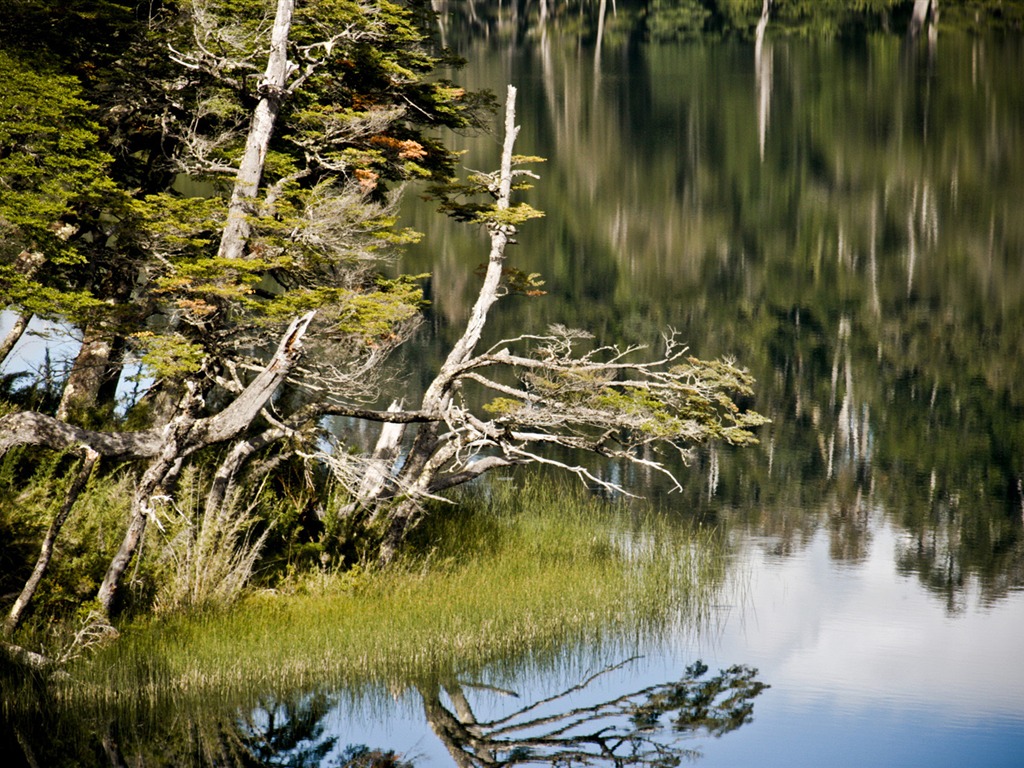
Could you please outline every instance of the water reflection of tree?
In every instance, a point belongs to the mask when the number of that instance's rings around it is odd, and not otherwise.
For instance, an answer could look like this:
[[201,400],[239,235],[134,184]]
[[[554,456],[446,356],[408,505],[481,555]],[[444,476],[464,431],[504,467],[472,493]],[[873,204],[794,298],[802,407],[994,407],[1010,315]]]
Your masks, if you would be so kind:
[[[210,700],[186,702],[179,700],[152,708],[139,703],[100,711],[53,700],[44,686],[28,711],[21,711],[13,700],[6,704],[0,724],[0,745],[7,766],[88,768],[92,766],[266,768],[279,765],[294,768],[413,768],[415,757],[344,741],[335,721],[336,695],[309,693],[290,698],[267,696],[255,704],[238,705]],[[620,671],[634,659],[602,669],[579,684],[490,721],[477,721],[465,689],[486,687],[459,682],[454,678],[417,684],[426,719],[460,768],[525,764],[578,765],[671,765],[699,753],[683,744],[686,738],[701,734],[721,736],[752,720],[754,699],[767,687],[750,667],[734,666],[710,676],[700,661],[688,667],[680,681],[647,686],[600,702],[588,687]]]
[[[460,35],[500,37],[515,45],[550,30],[574,35],[596,46],[628,40],[661,41],[684,41],[696,38],[732,35],[754,36],[763,5],[762,0],[619,0],[615,2],[592,2],[588,0],[515,0],[499,3],[487,3],[482,0],[432,0],[432,9],[439,14],[439,30],[445,43]],[[786,32],[829,36],[908,27],[910,16],[905,0],[877,0],[871,3],[852,3],[846,0],[773,0],[772,26]],[[961,12],[958,21],[961,26],[971,26],[978,21]],[[971,4],[975,10],[993,13],[976,2]],[[999,3],[996,12],[1003,12],[1003,3]]]
[[51,700],[49,690],[41,690],[34,711],[24,712],[12,708],[0,722],[0,745],[6,766],[87,768],[97,766],[156,768],[165,766],[239,768],[411,768],[412,763],[392,751],[354,743],[343,746],[341,735],[331,730],[328,719],[335,698],[318,692],[291,699],[268,697],[254,705],[236,706],[214,702],[171,702],[155,708],[130,706],[120,709],[96,711]]
[[631,660],[602,670],[577,685],[492,720],[482,721],[475,715],[463,684],[454,679],[419,686],[427,721],[460,768],[527,764],[624,766],[631,765],[665,766],[678,764],[681,759],[697,757],[700,753],[683,745],[684,739],[702,732],[719,737],[751,721],[753,712],[753,699],[768,686],[756,679],[756,670],[738,665],[706,678],[708,668],[699,662],[689,666],[680,681],[653,685],[596,703],[578,703],[573,699],[598,679],[622,668]]

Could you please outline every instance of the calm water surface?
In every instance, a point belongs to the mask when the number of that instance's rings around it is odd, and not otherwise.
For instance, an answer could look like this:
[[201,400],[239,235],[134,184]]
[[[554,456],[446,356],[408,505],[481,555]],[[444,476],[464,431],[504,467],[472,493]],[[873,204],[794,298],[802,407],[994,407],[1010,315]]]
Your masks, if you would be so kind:
[[[596,52],[556,37],[467,48],[469,85],[502,91],[509,81],[519,88],[520,151],[550,158],[527,200],[548,215],[524,229],[514,266],[544,274],[548,297],[505,304],[493,336],[554,322],[594,329],[603,340],[652,341],[666,325],[676,328],[699,356],[734,355],[759,379],[756,409],[772,418],[759,448],[738,454],[707,450],[685,471],[687,491],[663,498],[668,509],[726,528],[735,544],[736,596],[707,631],[655,649],[618,684],[671,678],[696,657],[716,666],[751,664],[772,687],[756,700],[753,722],[721,738],[696,739],[704,765],[1024,765],[1024,539],[1024,215],[1024,90],[1005,73],[1024,71],[1021,42],[942,37],[931,55],[888,36],[846,43],[774,40],[756,57],[753,46],[735,43],[632,47]],[[452,333],[473,295],[467,268],[484,258],[479,237],[416,218],[429,237],[405,267],[430,269],[436,310],[423,350]],[[489,169],[497,152],[494,138],[468,143],[467,167]],[[621,475],[659,495],[654,480],[614,469]],[[537,696],[556,688],[535,680]]]

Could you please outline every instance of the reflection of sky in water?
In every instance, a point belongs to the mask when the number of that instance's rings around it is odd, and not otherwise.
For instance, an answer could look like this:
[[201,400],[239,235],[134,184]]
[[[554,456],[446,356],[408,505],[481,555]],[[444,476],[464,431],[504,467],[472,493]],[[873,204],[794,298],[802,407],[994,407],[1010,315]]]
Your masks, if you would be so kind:
[[[593,703],[646,685],[679,678],[685,665],[700,657],[714,670],[738,663],[760,668],[759,678],[773,687],[755,700],[754,722],[718,739],[704,737],[684,744],[704,752],[698,766],[912,766],[1016,766],[1024,763],[1024,664],[1018,662],[1024,630],[1024,593],[1017,591],[993,605],[983,606],[976,589],[968,584],[965,610],[951,616],[941,599],[926,591],[916,577],[897,574],[894,556],[901,534],[879,519],[865,560],[854,566],[838,564],[829,557],[827,531],[819,531],[805,550],[786,559],[771,556],[755,542],[745,544],[739,570],[747,573],[736,605],[730,606],[716,631],[697,639],[679,639],[674,650],[652,653],[635,665],[600,682],[572,703]],[[418,758],[417,765],[446,766],[453,763],[423,719],[419,698],[413,696],[391,712],[348,717],[342,707],[333,714],[330,729],[341,736],[341,743],[363,742]],[[469,692],[478,719],[488,719],[577,682],[569,675],[555,683],[540,676],[514,685],[522,696],[516,701],[478,690]]]
[[741,662],[760,667],[762,679],[774,686],[756,703],[754,723],[706,747],[704,765],[912,765],[1020,765],[1024,759],[1024,664],[1018,662],[1024,630],[1024,594],[1017,592],[992,606],[980,608],[980,599],[969,599],[967,609],[954,617],[911,576],[898,575],[893,561],[899,533],[879,523],[866,560],[857,566],[838,566],[829,560],[827,534],[820,531],[806,551],[786,559],[770,558],[754,547],[748,554],[751,574],[745,601],[749,608],[732,612],[714,646],[701,650],[706,659],[723,664]]

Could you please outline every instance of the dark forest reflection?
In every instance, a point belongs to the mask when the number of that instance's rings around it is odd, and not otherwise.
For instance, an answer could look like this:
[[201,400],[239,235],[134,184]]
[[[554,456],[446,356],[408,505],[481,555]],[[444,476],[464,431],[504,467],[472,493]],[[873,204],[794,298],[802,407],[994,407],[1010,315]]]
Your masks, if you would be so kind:
[[[676,328],[698,356],[732,355],[758,377],[756,410],[771,418],[759,451],[708,450],[689,469],[686,498],[670,497],[670,505],[772,539],[778,554],[800,550],[818,530],[827,529],[837,561],[861,562],[871,541],[872,520],[881,514],[904,529],[898,563],[953,607],[967,582],[976,579],[987,602],[1024,583],[1024,219],[1016,211],[1024,191],[1024,92],[1004,73],[1024,70],[1021,40],[942,34],[930,44],[911,45],[898,34],[861,34],[822,43],[771,35],[761,48],[742,40],[661,45],[607,41],[600,58],[569,33],[475,42],[461,51],[476,63],[466,74],[471,87],[521,86],[523,147],[550,159],[529,199],[547,218],[522,233],[515,267],[542,274],[549,295],[506,304],[492,331],[497,336],[554,322],[594,330],[604,342],[652,342],[665,327]],[[403,267],[433,272],[430,288],[438,308],[419,354],[429,356],[465,311],[481,246],[470,234],[436,223],[426,209],[410,216],[428,237]],[[492,139],[468,144],[467,167],[479,167],[475,154]],[[657,485],[657,477],[624,478],[640,489]]]
[[[492,719],[478,719],[471,703],[474,693],[519,698],[514,692],[453,678],[414,684],[427,722],[459,768],[524,765],[670,765],[699,756],[692,739],[700,735],[722,736],[753,720],[754,699],[767,687],[751,667],[735,666],[711,675],[700,661],[688,666],[679,680],[624,691],[604,700],[590,688],[637,660],[631,659],[608,667],[555,694],[512,709]],[[17,717],[0,728],[0,742],[10,766],[168,766],[220,766],[238,768],[333,766],[339,768],[412,768],[417,756],[351,742],[335,726],[336,696],[311,692],[293,699],[264,698],[248,707],[178,706],[166,711],[141,712],[137,710],[89,716],[79,709],[62,721],[57,715],[67,707],[48,708],[42,717]]]

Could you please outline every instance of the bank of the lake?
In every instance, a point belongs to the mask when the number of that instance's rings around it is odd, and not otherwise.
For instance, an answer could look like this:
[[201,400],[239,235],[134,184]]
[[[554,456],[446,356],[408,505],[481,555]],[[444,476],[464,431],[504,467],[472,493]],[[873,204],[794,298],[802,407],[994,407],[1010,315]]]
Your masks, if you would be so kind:
[[[391,696],[406,696],[425,684],[486,674],[489,685],[512,684],[524,668],[568,678],[594,664],[618,662],[637,653],[639,638],[669,637],[681,629],[703,626],[728,587],[724,542],[714,534],[681,524],[648,506],[597,498],[581,485],[548,480],[506,478],[464,495],[424,530],[408,558],[387,571],[336,569],[298,575],[278,589],[259,591],[228,609],[145,618],[123,627],[119,640],[88,652],[59,677],[27,684],[5,679],[5,738],[23,742],[47,765],[92,764],[88,755],[101,749],[105,730],[133,731],[119,740],[122,754],[148,753],[156,765],[194,758],[174,751],[201,731],[202,749],[219,750],[227,726],[271,696],[274,701],[342,700],[372,708]],[[170,722],[183,729],[176,737]],[[67,729],[67,738],[52,738]]]

